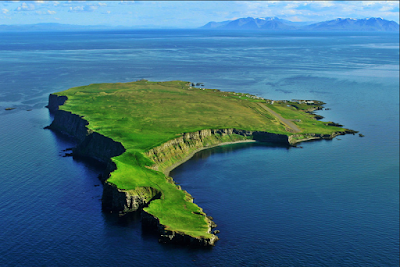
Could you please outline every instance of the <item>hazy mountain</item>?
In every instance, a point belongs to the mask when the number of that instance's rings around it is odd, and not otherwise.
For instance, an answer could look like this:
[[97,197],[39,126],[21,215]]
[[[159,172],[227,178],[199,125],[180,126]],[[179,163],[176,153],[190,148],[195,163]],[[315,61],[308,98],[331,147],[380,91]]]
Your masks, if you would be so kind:
[[399,24],[393,21],[390,21],[379,18],[354,19],[350,18],[343,19],[339,18],[335,20],[320,22],[307,25],[304,23],[293,22],[275,17],[261,18],[255,18],[249,17],[247,18],[242,18],[234,20],[219,22],[210,22],[200,28],[205,29],[214,29],[245,30],[272,30],[276,31],[281,30],[296,30],[319,31],[399,31]]
[[205,25],[199,28],[209,29],[213,29],[222,27],[231,22],[233,20],[227,20],[229,21],[215,22],[213,21],[209,22]]
[[54,32],[59,31],[102,31],[124,30],[147,29],[171,29],[173,28],[164,25],[160,26],[161,25],[146,25],[124,26],[97,25],[74,25],[70,24],[50,23],[40,23],[38,24],[33,24],[11,25],[0,25],[0,32],[18,32],[20,31],[25,32],[31,31],[35,32],[46,31]]
[[[386,31],[399,32],[399,24],[393,21],[385,20],[381,18],[368,18],[364,19],[340,18],[333,20],[315,23],[298,22],[294,22],[274,17],[256,18],[249,17],[219,22],[210,22],[199,28],[203,29],[234,30],[259,30],[282,31],[298,30],[313,31]],[[77,25],[53,23],[40,23],[38,24],[14,25],[0,25],[0,32],[11,31],[80,31],[115,30],[151,29],[168,28],[165,26],[161,27],[152,25],[143,26],[134,26],[130,27],[126,26],[88,25]]]
[[392,21],[385,20],[381,18],[373,18],[359,19],[347,18],[343,19],[339,18],[334,20],[311,24],[303,28],[307,30],[328,31],[399,31],[399,26],[396,22]]
[[33,24],[11,25],[0,25],[0,31],[75,31],[98,30],[111,29],[114,27],[100,25],[96,26],[88,25],[89,26],[75,25],[68,24],[50,23],[41,23],[37,24]]
[[274,17],[260,18],[256,18],[248,17],[246,18],[242,18],[234,20],[219,22],[210,22],[203,26],[202,29],[222,29],[239,30],[243,29],[252,30],[262,29],[269,30],[293,30],[298,28],[292,22]]

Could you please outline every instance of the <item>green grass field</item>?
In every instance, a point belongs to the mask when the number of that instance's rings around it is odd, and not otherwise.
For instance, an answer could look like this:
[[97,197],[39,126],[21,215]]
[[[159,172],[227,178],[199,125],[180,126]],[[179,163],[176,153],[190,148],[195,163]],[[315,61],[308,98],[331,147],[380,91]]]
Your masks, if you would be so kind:
[[[162,198],[152,201],[145,211],[159,218],[160,222],[169,229],[182,232],[195,237],[206,237],[211,235],[207,233],[208,226],[201,209],[195,204],[188,202],[188,195],[172,183],[168,182],[164,174],[146,167],[153,165],[152,161],[145,156],[145,152],[185,133],[206,129],[222,129],[233,128],[245,130],[255,130],[281,134],[291,135],[280,121],[257,104],[265,101],[250,95],[216,90],[195,88],[190,87],[190,83],[182,81],[154,82],[144,80],[130,83],[96,84],[72,88],[55,94],[69,97],[67,102],[59,108],[83,116],[89,123],[88,128],[123,144],[126,150],[122,155],[112,158],[117,167],[108,180],[121,189],[132,190],[142,187],[152,187],[162,192]],[[301,106],[295,107],[285,104],[265,104],[286,119],[296,120],[296,125],[302,129],[302,133],[329,133],[341,131],[346,129],[332,126],[326,126],[324,122],[315,120],[312,115],[303,111],[309,106]],[[176,162],[171,158],[170,165]]]

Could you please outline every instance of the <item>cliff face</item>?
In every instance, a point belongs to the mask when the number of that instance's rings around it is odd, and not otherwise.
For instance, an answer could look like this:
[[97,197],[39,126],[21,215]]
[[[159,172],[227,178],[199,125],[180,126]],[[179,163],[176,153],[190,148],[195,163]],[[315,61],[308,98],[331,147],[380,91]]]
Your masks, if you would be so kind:
[[63,105],[68,98],[66,97],[68,96],[59,96],[52,94],[50,94],[49,97],[49,102],[47,107],[52,113],[57,111],[58,109],[59,111],[59,106]]
[[122,144],[100,134],[94,132],[86,135],[86,136],[83,140],[77,147],[73,149],[73,155],[77,157],[89,157],[97,160],[101,162],[108,163],[112,157],[118,156],[125,152],[125,149]]
[[104,184],[102,202],[103,209],[109,211],[123,213],[135,211],[145,206],[154,198],[158,198],[160,194],[157,190],[150,188],[137,188],[134,190],[126,190],[118,189],[115,185],[106,182],[110,173],[116,169],[115,163],[111,161],[111,158],[120,155],[126,151],[122,144],[100,134],[89,130],[86,125],[90,124],[82,117],[63,110],[59,110],[59,106],[65,103],[68,97],[54,95],[50,95],[48,109],[54,113],[54,120],[48,128],[61,133],[72,137],[78,141],[78,145],[73,150],[73,157],[91,158],[103,163],[106,165],[106,169],[100,178]]
[[155,162],[155,166],[150,167],[156,170],[163,171],[170,166],[181,160],[182,160],[198,149],[210,147],[223,143],[251,140],[276,143],[289,144],[288,136],[285,135],[273,134],[266,132],[241,130],[237,129],[207,129],[183,134],[182,136],[166,142],[161,145],[150,150],[145,155]]
[[118,188],[114,185],[110,183],[106,182],[103,187],[103,191],[102,204],[103,210],[113,212],[117,212],[122,214],[139,210],[148,205],[153,199],[157,199],[161,197],[161,192],[153,188],[149,187],[138,187],[133,190],[123,190]]
[[61,133],[72,137],[78,141],[78,142],[82,142],[90,132],[86,127],[89,123],[81,117],[77,115],[70,112],[65,111],[61,110],[56,110],[54,114],[54,120],[48,128]]

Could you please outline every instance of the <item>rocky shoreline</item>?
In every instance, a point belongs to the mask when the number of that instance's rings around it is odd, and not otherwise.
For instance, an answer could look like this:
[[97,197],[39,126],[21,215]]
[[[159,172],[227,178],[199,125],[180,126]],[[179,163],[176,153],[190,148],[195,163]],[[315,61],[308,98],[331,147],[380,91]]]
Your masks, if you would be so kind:
[[[155,226],[160,234],[160,243],[177,243],[194,246],[212,246],[219,238],[210,231],[216,226],[212,219],[204,214],[205,218],[209,225],[210,238],[197,238],[178,231],[171,231],[161,224],[157,218],[143,210],[153,200],[161,197],[162,192],[150,187],[139,187],[132,190],[119,189],[114,185],[107,182],[110,173],[116,170],[116,165],[112,162],[111,158],[122,154],[126,151],[122,144],[98,133],[92,131],[87,128],[88,122],[82,117],[67,111],[59,110],[59,106],[63,105],[68,98],[65,96],[59,96],[51,94],[49,98],[48,110],[54,114],[54,121],[46,128],[69,136],[77,140],[78,144],[73,150],[72,154],[74,157],[95,159],[106,166],[105,172],[100,176],[103,186],[102,206],[104,211],[115,213],[122,215],[131,212],[141,212],[142,224]],[[291,146],[304,141],[319,139],[331,139],[335,136],[353,132],[339,132],[328,135],[312,134],[294,135],[290,136],[259,131],[249,131],[237,129],[206,129],[195,132],[186,133],[146,152],[146,156],[156,163],[150,168],[164,172],[167,180],[174,184],[172,178],[168,177],[170,171],[189,159],[198,151],[221,145],[244,142],[266,142],[279,143]],[[233,142],[219,141],[221,136],[232,137]],[[172,164],[168,165],[172,158],[176,159]]]
[[[159,219],[156,217],[144,211],[142,211],[141,217],[143,222],[146,226],[155,229],[159,232],[160,236],[159,241],[161,243],[170,243],[200,247],[214,246],[216,241],[220,240],[215,234],[211,238],[207,238],[199,237],[200,238],[193,237],[179,231],[175,231],[167,230],[164,225],[160,224]],[[216,227],[216,224],[212,220],[207,217],[209,228],[208,232],[211,233],[213,226]]]

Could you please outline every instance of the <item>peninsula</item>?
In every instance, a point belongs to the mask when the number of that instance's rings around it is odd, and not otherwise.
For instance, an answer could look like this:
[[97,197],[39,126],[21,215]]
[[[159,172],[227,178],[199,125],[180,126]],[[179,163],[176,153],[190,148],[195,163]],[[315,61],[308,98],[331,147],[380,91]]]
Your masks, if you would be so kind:
[[302,141],[317,139],[331,139],[338,135],[356,132],[341,127],[336,123],[320,121],[313,111],[322,108],[324,103],[314,100],[273,101],[252,95],[197,87],[193,83],[182,81],[154,82],[140,80],[135,82],[94,84],[76,87],[50,95],[48,107],[54,114],[54,120],[48,128],[73,137],[79,142],[73,150],[73,157],[89,157],[104,163],[107,167],[101,179],[104,184],[102,202],[103,210],[120,214],[138,211],[142,212],[142,223],[149,225],[154,225],[160,234],[160,242],[175,242],[198,246],[208,246],[213,245],[219,239],[212,231],[216,224],[194,202],[190,194],[175,184],[169,175],[169,171],[192,156],[196,151],[218,145],[235,142],[250,142],[255,141],[279,143],[290,146]]

